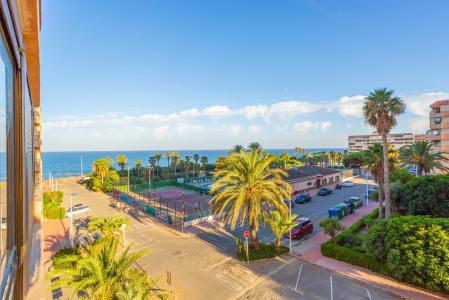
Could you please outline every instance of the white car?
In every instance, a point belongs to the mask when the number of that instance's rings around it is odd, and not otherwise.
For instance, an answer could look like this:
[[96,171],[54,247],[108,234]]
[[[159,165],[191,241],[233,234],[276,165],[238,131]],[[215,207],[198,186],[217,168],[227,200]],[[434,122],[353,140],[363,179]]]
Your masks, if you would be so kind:
[[341,183],[341,186],[344,187],[350,187],[354,186],[354,183],[350,181],[345,181]]
[[73,217],[82,214],[84,214],[90,211],[90,208],[86,205],[80,204],[76,204],[78,205],[75,205],[66,212],[66,216],[69,217]]

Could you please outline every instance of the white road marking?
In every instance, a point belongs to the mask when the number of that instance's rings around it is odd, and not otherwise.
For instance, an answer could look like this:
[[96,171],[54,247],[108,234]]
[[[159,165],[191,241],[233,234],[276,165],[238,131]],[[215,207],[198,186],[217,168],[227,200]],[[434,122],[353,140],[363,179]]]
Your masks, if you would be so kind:
[[292,290],[304,296],[304,293],[300,291],[296,290],[292,288],[289,288]]
[[297,289],[299,281],[300,278],[303,265],[304,264],[301,264],[298,275],[296,283],[294,290],[297,291]]
[[330,284],[331,298],[329,299],[333,300],[333,290],[332,279],[332,275],[330,275]]
[[372,298],[368,289],[366,289],[367,294],[370,300],[372,300]]

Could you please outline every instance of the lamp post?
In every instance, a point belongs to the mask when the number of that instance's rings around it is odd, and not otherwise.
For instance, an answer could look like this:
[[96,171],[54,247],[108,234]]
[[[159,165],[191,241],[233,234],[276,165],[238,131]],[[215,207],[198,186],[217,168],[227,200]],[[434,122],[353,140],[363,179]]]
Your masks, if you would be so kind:
[[[290,227],[289,242],[289,252],[291,255],[292,251],[292,232]],[[291,219],[292,212],[291,199],[290,197],[289,206],[289,215]]]
[[121,232],[122,230],[123,238],[123,247],[126,247],[126,240],[125,233],[127,225],[126,224],[122,224],[120,227]]
[[70,241],[70,243],[73,247],[73,197],[77,195],[76,193],[71,193],[70,196],[70,229],[70,237],[69,235]]

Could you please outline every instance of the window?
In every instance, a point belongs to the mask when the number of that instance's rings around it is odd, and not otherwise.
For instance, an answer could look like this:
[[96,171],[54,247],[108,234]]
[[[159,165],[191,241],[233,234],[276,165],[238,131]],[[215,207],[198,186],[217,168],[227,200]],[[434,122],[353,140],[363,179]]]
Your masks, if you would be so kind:
[[339,176],[337,176],[339,175],[335,176],[335,180],[338,181],[339,181]]
[[312,185],[312,182],[307,182],[307,185],[310,186]]
[[1,34],[0,35],[0,220],[1,224],[0,241],[0,258],[3,263],[7,260],[4,258],[7,253],[8,248],[12,248],[14,244],[12,240],[14,234],[13,217],[11,213],[14,211],[14,203],[12,197],[12,188],[13,186],[12,179],[14,147],[14,134],[13,130],[14,118],[14,105],[13,92],[14,88],[13,81],[13,70],[11,61],[7,53]]
[[435,124],[441,124],[441,117],[437,117],[433,118],[434,125]]

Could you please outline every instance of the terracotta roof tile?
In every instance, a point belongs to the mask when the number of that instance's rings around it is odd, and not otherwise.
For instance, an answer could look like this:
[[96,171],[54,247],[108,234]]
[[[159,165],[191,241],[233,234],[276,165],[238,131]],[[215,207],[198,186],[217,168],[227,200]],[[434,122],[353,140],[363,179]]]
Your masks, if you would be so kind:
[[449,99],[440,99],[442,100],[438,100],[434,102],[430,105],[430,108],[436,108],[442,105],[449,105]]

